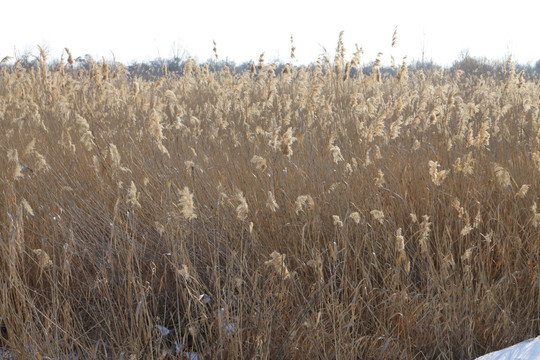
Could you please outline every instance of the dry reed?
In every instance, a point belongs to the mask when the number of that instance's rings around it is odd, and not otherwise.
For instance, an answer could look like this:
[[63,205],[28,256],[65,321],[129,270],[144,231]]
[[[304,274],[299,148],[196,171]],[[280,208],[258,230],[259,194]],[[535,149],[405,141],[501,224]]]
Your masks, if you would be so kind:
[[[2,60],[0,78],[0,283],[0,348],[19,358],[179,358],[191,352],[210,358],[468,359],[540,333],[540,216],[537,205],[540,198],[540,86],[537,79],[515,73],[510,60],[504,78],[438,70],[409,70],[404,60],[395,77],[381,74],[379,54],[370,77],[363,73],[359,47],[348,62],[341,33],[334,62],[324,55],[314,67],[287,66],[287,71],[275,75],[275,66],[265,63],[264,52],[248,72],[237,74],[188,61],[181,76],[165,69],[155,81],[128,75],[122,65],[90,62],[88,68],[78,66],[67,48],[69,69],[50,67],[42,48],[35,68]],[[291,37],[291,62],[296,57]]]

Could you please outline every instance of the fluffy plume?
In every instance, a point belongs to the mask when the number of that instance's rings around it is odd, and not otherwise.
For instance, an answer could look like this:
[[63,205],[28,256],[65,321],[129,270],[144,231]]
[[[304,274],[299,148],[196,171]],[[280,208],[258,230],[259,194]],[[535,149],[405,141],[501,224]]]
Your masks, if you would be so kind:
[[158,148],[162,153],[168,157],[171,157],[168,151],[163,144],[163,141],[165,138],[163,134],[163,126],[161,122],[161,116],[159,112],[154,109],[151,114],[149,119],[148,126],[148,131],[151,137],[154,141]]
[[341,149],[336,145],[334,144],[335,138],[333,135],[329,141],[328,150],[332,156],[334,163],[339,163],[340,161],[344,161],[344,159],[341,153]]
[[280,276],[285,280],[286,279],[290,279],[294,274],[295,273],[290,273],[285,264],[285,257],[287,256],[276,251],[273,251],[270,255],[271,259],[265,262],[265,265],[270,266],[272,266],[274,269],[278,274]]
[[498,182],[501,186],[506,187],[510,187],[511,185],[511,178],[509,172],[503,167],[498,164],[494,163],[493,166],[494,171]]
[[396,46],[397,42],[397,26],[395,29],[392,37],[392,41],[391,46],[394,47]]
[[192,175],[195,168],[195,163],[192,161],[188,160],[184,162],[185,168],[187,173],[191,175]]
[[471,247],[470,249],[469,247],[461,257],[462,262],[466,262],[467,261],[471,258],[474,248],[475,247]]
[[401,117],[390,125],[390,139],[393,140],[399,137],[400,132],[401,128],[403,122]]
[[340,161],[344,161],[344,159],[341,153],[341,151],[339,147],[335,145],[331,145],[329,149],[330,152],[333,158],[333,160],[335,163],[339,163]]
[[41,269],[43,270],[53,265],[52,261],[50,259],[49,255],[44,250],[40,249],[32,249],[33,253],[36,255],[38,264]]
[[518,192],[515,195],[515,197],[524,198],[526,195],[530,187],[531,186],[527,184],[523,184],[525,185],[522,185]]
[[266,160],[260,156],[254,155],[251,160],[251,162],[255,167],[256,169],[260,171],[264,171],[267,167]]
[[351,212],[353,213],[349,214],[349,218],[353,220],[356,224],[359,224],[360,220],[360,214],[357,212]]
[[35,215],[33,210],[32,208],[26,199],[23,198],[21,202],[21,204],[25,210],[29,215],[33,216]]
[[473,225],[474,228],[478,228],[479,226],[482,222],[481,212],[479,208],[478,210],[474,220]]
[[139,202],[138,201],[138,196],[137,189],[135,184],[132,180],[129,188],[128,191],[127,199],[127,203],[133,207],[135,207],[140,208],[141,206]]
[[333,222],[334,226],[341,227],[339,228],[343,227],[343,223],[338,215],[334,215],[332,216],[333,218]]
[[473,228],[470,223],[469,213],[466,213],[465,218],[465,225],[461,231],[460,235],[463,236],[465,236],[469,234],[473,229]]
[[449,173],[449,170],[445,170],[439,171],[438,169],[440,166],[438,162],[430,160],[428,164],[429,164],[429,173],[431,176],[432,181],[436,186],[440,186]]
[[481,127],[477,137],[474,142],[475,147],[479,148],[482,147],[487,146],[489,145],[490,135],[488,131],[490,126],[490,122],[488,121],[484,121]]
[[380,210],[373,210],[370,212],[374,219],[378,221],[379,221],[380,224],[383,224],[384,222],[384,212]]
[[453,208],[457,211],[460,219],[464,217],[465,211],[463,207],[461,207],[461,204],[458,198],[455,198],[452,202],[451,204]]
[[402,234],[402,229],[398,228],[396,232],[395,239],[396,248],[398,253],[398,262],[403,268],[407,274],[410,272],[410,262],[408,258],[407,257],[405,250],[405,240],[403,235]]
[[95,148],[95,144],[94,140],[95,140],[93,133],[90,131],[90,127],[86,119],[81,116],[77,114],[76,115],[76,123],[79,128],[79,133],[80,131],[81,136],[80,140],[83,145],[87,151],[91,151],[94,146]]
[[74,60],[70,51],[68,48],[65,48],[65,50],[68,55],[68,61],[69,65],[73,66],[74,62]]
[[21,164],[19,160],[18,153],[17,149],[12,149],[7,151],[8,162],[13,163],[11,174],[11,178],[14,180],[18,180],[19,178],[23,177]]
[[465,175],[472,175],[474,172],[474,159],[472,158],[472,154],[473,153],[469,152],[464,160],[460,157],[457,158],[453,166],[455,172],[461,172]]
[[297,197],[295,204],[295,213],[298,215],[299,212],[305,210],[303,209],[312,210],[314,207],[314,203],[313,198],[309,195],[302,195]]
[[193,194],[189,191],[188,187],[184,187],[180,192],[180,199],[179,204],[182,208],[181,212],[183,216],[186,220],[190,221],[198,217],[195,213],[195,208],[193,198]]
[[375,179],[375,184],[378,188],[382,188],[386,182],[384,178],[384,173],[379,168],[378,172],[378,176]]
[[279,206],[276,201],[273,193],[271,192],[273,191],[268,191],[268,196],[266,204],[266,206],[271,209],[270,210],[274,212],[278,209],[279,209]]
[[290,126],[282,137],[280,141],[280,149],[283,154],[290,157],[293,153],[292,148],[292,144],[297,141],[297,138],[293,136],[293,131],[291,127]]
[[429,249],[428,244],[429,236],[431,232],[431,222],[429,222],[429,216],[424,214],[422,223],[420,224],[421,228],[420,237],[419,242],[422,256],[426,258],[430,257],[429,256]]
[[31,138],[33,139],[27,144],[23,153],[23,157],[26,156],[27,156],[33,153],[35,149],[35,138]]
[[112,144],[109,144],[109,152],[111,160],[111,166],[114,174],[118,174],[118,172],[130,172],[132,171],[127,168],[122,166],[121,163],[121,158],[117,148],[116,145]]
[[164,95],[167,100],[173,102],[175,102],[177,100],[176,96],[174,92],[170,90],[167,90]]
[[236,208],[237,218],[242,221],[246,220],[249,212],[249,210],[247,202],[243,194],[240,190],[237,190],[235,197],[239,204]]

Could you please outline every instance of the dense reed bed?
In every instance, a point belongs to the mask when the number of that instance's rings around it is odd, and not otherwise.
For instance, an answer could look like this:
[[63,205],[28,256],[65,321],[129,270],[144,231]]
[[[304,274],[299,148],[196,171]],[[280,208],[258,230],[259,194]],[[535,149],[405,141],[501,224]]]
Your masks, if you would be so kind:
[[340,41],[335,59],[322,58],[315,66],[302,68],[287,65],[278,75],[262,56],[249,72],[237,73],[188,60],[181,75],[167,74],[153,81],[128,75],[123,65],[91,62],[89,69],[74,66],[72,58],[51,68],[43,51],[35,68],[4,64],[0,74],[0,347],[21,359],[112,359],[181,358],[195,352],[199,358],[469,359],[540,334],[540,81],[515,73],[512,62],[505,63],[504,76],[446,71],[409,71],[404,62],[393,75],[381,74],[378,61],[370,71],[360,68],[360,51],[348,62]]

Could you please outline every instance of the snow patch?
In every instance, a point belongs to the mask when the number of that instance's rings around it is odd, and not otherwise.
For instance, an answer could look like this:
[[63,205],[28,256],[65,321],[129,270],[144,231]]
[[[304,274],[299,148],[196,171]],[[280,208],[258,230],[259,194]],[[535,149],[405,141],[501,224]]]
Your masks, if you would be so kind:
[[478,357],[476,360],[540,360],[540,336],[536,337],[536,338],[527,340],[507,348]]

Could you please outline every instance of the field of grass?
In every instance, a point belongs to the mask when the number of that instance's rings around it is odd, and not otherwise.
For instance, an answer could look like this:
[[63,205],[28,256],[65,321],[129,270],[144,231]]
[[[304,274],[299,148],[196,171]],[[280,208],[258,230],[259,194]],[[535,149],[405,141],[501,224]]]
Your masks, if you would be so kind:
[[0,68],[0,348],[21,359],[173,359],[192,352],[200,358],[345,359],[469,359],[540,334],[540,80],[515,73],[512,62],[505,63],[504,76],[446,71],[408,71],[405,63],[391,75],[359,68],[359,52],[349,62],[340,44],[336,56],[305,69],[287,65],[279,75],[263,58],[249,71],[237,74],[188,61],[182,75],[170,74],[151,80],[128,75],[120,64],[90,63],[90,70],[74,66],[71,59],[51,68],[43,52],[33,69],[16,64]]

